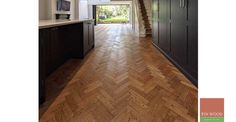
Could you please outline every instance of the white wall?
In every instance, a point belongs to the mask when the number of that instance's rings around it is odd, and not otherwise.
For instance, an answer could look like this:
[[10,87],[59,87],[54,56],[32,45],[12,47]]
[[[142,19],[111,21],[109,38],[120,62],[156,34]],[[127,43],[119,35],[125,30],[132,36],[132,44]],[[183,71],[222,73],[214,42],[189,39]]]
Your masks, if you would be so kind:
[[88,5],[88,16],[91,20],[93,17],[93,9],[92,5]]
[[71,1],[71,8],[70,6],[71,18],[69,19],[74,19],[75,17],[75,8],[76,8],[75,4],[76,2],[75,1],[77,0],[69,0],[67,1]]
[[79,0],[79,19],[88,19],[86,18],[92,19],[93,18],[92,5],[91,3],[90,5],[88,0]]
[[50,0],[39,0],[39,20],[45,20],[50,19],[51,15],[50,17],[50,10],[51,6],[50,8],[51,4]]
[[88,5],[88,0],[79,0],[79,19],[84,19],[89,18],[88,13],[89,8]]
[[47,5],[46,2],[46,0],[39,0],[39,18],[40,20],[45,19],[46,19],[46,11],[48,10],[42,8]]

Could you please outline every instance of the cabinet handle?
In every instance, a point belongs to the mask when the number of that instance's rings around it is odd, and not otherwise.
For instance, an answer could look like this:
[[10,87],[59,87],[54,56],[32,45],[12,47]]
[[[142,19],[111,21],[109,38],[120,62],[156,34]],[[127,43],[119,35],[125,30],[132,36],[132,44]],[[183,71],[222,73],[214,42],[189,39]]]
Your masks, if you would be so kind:
[[185,3],[185,8],[189,7],[188,6],[188,0],[186,0]]
[[183,8],[185,8],[185,0],[183,0]]
[[180,4],[179,5],[180,8],[182,8],[182,0],[179,0]]

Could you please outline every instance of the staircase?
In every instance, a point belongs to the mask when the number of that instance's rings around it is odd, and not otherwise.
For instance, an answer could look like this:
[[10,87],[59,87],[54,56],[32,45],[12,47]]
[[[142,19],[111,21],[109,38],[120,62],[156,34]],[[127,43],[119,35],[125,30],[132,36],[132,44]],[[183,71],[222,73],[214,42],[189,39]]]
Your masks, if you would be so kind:
[[142,17],[144,24],[143,22],[146,36],[151,36],[152,35],[152,31],[150,21],[148,16],[146,7],[145,6],[144,0],[138,0],[140,5],[141,13]]

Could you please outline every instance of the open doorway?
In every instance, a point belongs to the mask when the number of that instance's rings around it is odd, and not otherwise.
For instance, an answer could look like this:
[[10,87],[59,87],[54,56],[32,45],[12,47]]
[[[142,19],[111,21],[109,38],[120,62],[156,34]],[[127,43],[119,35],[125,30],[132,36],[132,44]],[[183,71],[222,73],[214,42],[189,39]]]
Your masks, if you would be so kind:
[[128,4],[114,4],[110,5],[97,5],[96,8],[96,23],[99,24],[126,24],[131,22],[131,20],[130,5]]

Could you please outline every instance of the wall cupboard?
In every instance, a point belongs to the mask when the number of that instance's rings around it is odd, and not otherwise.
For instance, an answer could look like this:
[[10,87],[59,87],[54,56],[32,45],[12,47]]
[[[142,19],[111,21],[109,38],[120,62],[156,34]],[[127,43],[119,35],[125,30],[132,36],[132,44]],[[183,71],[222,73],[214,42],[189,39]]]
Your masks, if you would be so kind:
[[197,86],[198,84],[198,1],[196,0],[153,0],[152,8],[153,22],[153,44],[171,61]]

